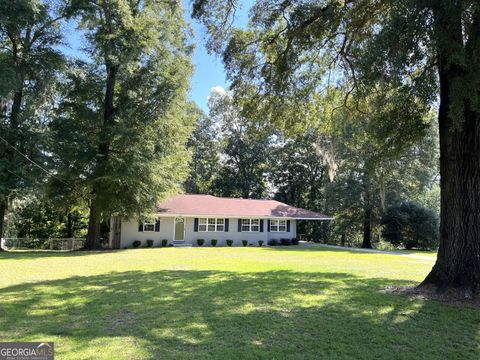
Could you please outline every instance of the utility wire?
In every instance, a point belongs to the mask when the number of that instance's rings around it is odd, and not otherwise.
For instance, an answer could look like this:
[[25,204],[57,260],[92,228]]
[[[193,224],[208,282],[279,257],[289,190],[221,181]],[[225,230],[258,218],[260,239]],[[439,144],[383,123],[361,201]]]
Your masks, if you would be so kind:
[[18,178],[24,181],[26,181],[24,178],[16,174],[10,170],[8,169],[5,170],[7,171]]
[[58,177],[31,159],[26,155],[24,154],[14,146],[10,144],[7,140],[0,135],[0,139],[4,141],[7,145],[13,149],[23,157],[29,161],[31,163],[46,173],[50,176],[60,181],[66,185],[71,186],[70,184],[63,180]]

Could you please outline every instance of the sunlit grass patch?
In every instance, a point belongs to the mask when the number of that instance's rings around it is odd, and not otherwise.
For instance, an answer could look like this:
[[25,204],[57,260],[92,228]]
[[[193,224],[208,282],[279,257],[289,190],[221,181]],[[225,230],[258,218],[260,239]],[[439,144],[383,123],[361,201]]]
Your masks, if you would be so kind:
[[54,341],[58,359],[153,359],[296,358],[299,353],[301,358],[448,358],[475,359],[479,357],[480,315],[478,310],[440,304],[436,302],[404,297],[381,291],[387,286],[413,285],[422,280],[435,261],[419,261],[413,257],[336,251],[317,248],[290,247],[281,249],[261,248],[240,248],[142,249],[111,252],[73,253],[0,253],[0,340],[5,341]]

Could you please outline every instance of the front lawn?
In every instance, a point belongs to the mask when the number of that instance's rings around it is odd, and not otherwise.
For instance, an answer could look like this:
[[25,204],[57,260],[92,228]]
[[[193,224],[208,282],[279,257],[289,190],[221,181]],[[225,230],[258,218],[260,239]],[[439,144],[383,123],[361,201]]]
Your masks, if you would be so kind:
[[385,286],[414,284],[424,279],[435,259],[322,249],[318,247],[292,248],[172,248],[127,250],[107,252],[47,253],[0,253],[0,341],[55,341],[56,359],[265,359],[318,358],[478,359],[480,355],[480,311],[474,308],[460,307],[385,293],[381,291]]

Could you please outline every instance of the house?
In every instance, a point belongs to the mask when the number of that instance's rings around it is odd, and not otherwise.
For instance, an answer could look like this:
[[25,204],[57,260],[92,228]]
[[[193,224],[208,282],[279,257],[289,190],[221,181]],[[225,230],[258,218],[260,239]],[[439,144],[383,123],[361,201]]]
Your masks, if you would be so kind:
[[156,217],[141,223],[136,219],[122,220],[117,218],[112,219],[110,238],[110,248],[117,248],[131,247],[134,240],[140,240],[143,247],[149,239],[154,241],[154,247],[160,246],[162,240],[167,239],[169,244],[180,245],[196,245],[199,238],[205,239],[205,245],[210,245],[210,239],[218,239],[218,246],[225,246],[227,238],[233,240],[233,246],[242,246],[242,240],[246,240],[251,244],[258,245],[258,240],[263,240],[266,246],[270,239],[293,238],[297,237],[297,220],[312,220],[319,221],[332,220],[332,218],[319,213],[295,207],[273,200],[265,200],[230,198],[226,198],[207,195],[178,195],[158,205]]

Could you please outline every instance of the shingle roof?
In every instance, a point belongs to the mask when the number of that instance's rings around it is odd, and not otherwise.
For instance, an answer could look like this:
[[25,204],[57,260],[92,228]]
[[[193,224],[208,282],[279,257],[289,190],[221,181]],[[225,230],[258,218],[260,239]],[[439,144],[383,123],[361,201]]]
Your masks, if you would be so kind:
[[315,212],[291,206],[275,200],[266,200],[246,199],[217,197],[210,195],[178,195],[158,205],[156,210],[160,213],[176,215],[194,215],[199,216],[203,215],[208,216],[234,216],[257,217],[280,217],[301,219],[324,220],[328,220],[332,219],[331,217]]

